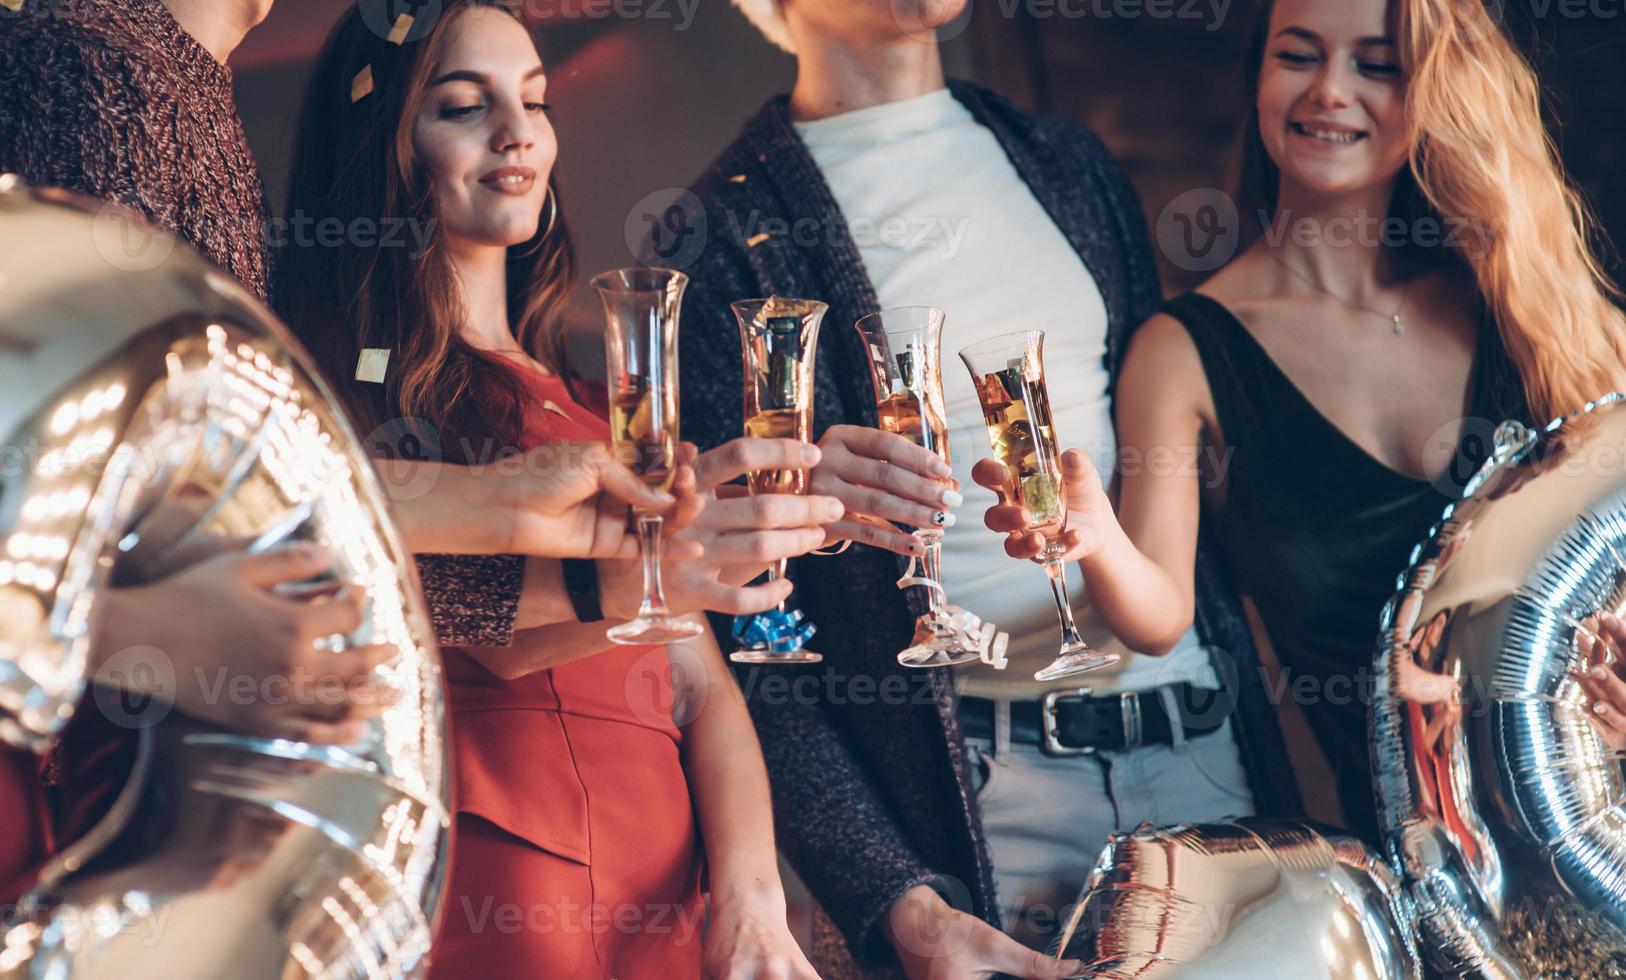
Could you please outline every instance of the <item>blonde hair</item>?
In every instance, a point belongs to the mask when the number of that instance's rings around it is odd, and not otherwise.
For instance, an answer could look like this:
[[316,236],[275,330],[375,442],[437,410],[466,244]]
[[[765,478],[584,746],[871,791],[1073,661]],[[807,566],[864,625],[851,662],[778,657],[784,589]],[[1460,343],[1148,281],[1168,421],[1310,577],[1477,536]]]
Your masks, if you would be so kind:
[[[1401,219],[1434,218],[1455,241],[1427,249],[1408,243],[1415,259],[1461,265],[1471,273],[1520,382],[1526,406],[1537,424],[1580,409],[1585,403],[1626,387],[1626,317],[1614,301],[1620,296],[1591,249],[1592,217],[1565,175],[1541,116],[1539,84],[1531,67],[1506,36],[1484,0],[1391,0],[1405,88],[1411,150],[1409,167],[1401,173],[1390,211]],[[1239,198],[1246,204],[1274,214],[1279,173],[1258,136],[1256,95],[1273,3],[1263,3],[1247,69],[1250,111],[1240,159]]]
[[1423,195],[1444,218],[1462,220],[1477,240],[1468,262],[1538,422],[1580,409],[1585,402],[1623,387],[1626,363],[1621,346],[1626,320],[1614,301],[1621,295],[1603,271],[1588,242],[1593,221],[1578,193],[1567,181],[1541,116],[1539,85],[1532,70],[1478,0],[1398,0],[1398,46],[1408,77],[1407,102],[1412,141],[1411,166]]

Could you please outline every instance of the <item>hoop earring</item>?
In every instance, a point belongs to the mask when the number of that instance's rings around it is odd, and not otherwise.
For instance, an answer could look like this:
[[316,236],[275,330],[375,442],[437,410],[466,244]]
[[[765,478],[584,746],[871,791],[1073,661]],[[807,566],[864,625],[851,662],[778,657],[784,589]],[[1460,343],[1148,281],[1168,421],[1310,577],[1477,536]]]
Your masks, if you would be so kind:
[[522,253],[518,253],[519,257],[531,257],[539,251],[551,234],[557,221],[559,210],[556,194],[550,188],[548,198],[550,205],[550,218],[548,224],[541,234],[537,236],[535,244]]

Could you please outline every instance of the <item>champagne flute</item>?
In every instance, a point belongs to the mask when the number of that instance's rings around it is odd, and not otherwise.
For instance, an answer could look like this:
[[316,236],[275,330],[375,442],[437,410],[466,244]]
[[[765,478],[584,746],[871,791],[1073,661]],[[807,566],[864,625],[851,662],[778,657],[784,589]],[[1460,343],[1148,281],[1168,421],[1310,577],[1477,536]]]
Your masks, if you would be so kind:
[[[676,474],[679,437],[677,339],[681,298],[688,281],[684,273],[656,268],[627,268],[599,274],[591,282],[604,307],[607,322],[606,355],[612,441],[616,456],[651,487],[668,490]],[[665,643],[699,636],[704,630],[699,624],[673,616],[667,606],[661,582],[662,516],[641,510],[635,515],[643,566],[644,593],[636,619],[609,629],[606,636],[615,644],[632,645]]]
[[[828,306],[818,301],[773,297],[735,302],[731,306],[740,327],[744,375],[744,434],[748,437],[811,440],[814,370],[818,330]],[[823,658],[804,646],[815,630],[799,610],[788,611],[782,601],[776,610],[736,619],[733,632],[742,645],[729,659],[743,663],[815,663]],[[759,470],[747,475],[751,494],[806,494],[807,476],[805,469]],[[785,577],[786,562],[782,558],[769,569],[769,581]]]
[[1043,371],[1043,330],[1030,330],[990,338],[959,351],[973,378],[993,452],[1006,469],[1008,482],[1001,496],[1024,507],[1030,518],[1025,530],[1042,534],[1047,545],[1039,557],[1049,579],[1062,629],[1062,645],[1057,660],[1034,675],[1037,680],[1048,681],[1112,665],[1120,659],[1119,655],[1090,650],[1077,629],[1067,593],[1062,535],[1067,515],[1061,464]]
[[[855,325],[866,351],[877,402],[877,420],[881,429],[907,438],[949,463],[950,451],[940,365],[940,341],[946,314],[933,307],[907,307],[881,311],[861,318]],[[911,582],[926,587],[930,611],[918,619],[913,643],[897,655],[899,664],[912,667],[950,666],[981,658],[980,620],[948,604],[940,573],[943,529],[937,527],[914,529],[911,534],[924,545],[923,579]]]

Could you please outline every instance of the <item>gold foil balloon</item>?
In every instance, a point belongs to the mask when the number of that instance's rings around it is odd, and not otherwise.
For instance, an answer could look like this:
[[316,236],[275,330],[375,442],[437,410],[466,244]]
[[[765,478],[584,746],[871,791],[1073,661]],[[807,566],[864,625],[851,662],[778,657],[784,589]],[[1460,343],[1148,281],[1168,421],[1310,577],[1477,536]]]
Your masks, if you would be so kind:
[[1139,830],[1111,836],[1061,937],[1066,957],[1082,959],[1088,977],[1202,980],[1419,980],[1422,976],[1409,925],[1410,913],[1394,875],[1368,847],[1350,836],[1302,821],[1243,818],[1231,822]]
[[[130,719],[137,763],[108,818],[58,855],[0,929],[0,976],[47,978],[351,978],[422,974],[447,868],[449,776],[442,673],[411,561],[393,527],[375,475],[330,391],[287,331],[233,280],[120,207],[0,181],[0,433],[0,740],[39,751],[76,711],[117,712],[118,700],[82,699],[99,600],[112,585],[145,584],[226,548],[260,549],[295,539],[318,540],[335,556],[331,577],[365,588],[368,611],[361,631],[325,640],[329,648],[388,642],[400,651],[374,678],[400,695],[356,745],[329,747],[235,735],[172,712],[156,724]],[[147,653],[140,669],[163,671],[164,656]]]
[[1601,740],[1577,677],[1591,666],[1577,645],[1604,612],[1619,614],[1626,605],[1626,405],[1613,395],[1537,432],[1509,423],[1498,429],[1495,453],[1416,552],[1383,616],[1371,726],[1385,850],[1416,906],[1421,942],[1432,966],[1448,976],[1585,978],[1626,975],[1626,786],[1619,754]]

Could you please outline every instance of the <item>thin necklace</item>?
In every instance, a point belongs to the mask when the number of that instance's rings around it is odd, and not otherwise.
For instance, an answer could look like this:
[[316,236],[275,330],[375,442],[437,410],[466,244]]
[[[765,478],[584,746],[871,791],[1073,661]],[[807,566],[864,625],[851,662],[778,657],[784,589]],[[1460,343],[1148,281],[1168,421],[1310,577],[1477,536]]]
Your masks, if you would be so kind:
[[1401,315],[1409,298],[1409,294],[1416,277],[1408,281],[1403,291],[1400,303],[1392,313],[1388,313],[1355,303],[1320,285],[1296,270],[1280,259],[1273,250],[1266,249],[1266,254],[1287,272],[1315,290],[1331,297],[1350,308],[1380,317],[1391,322],[1394,335],[1404,337],[1405,329]]

